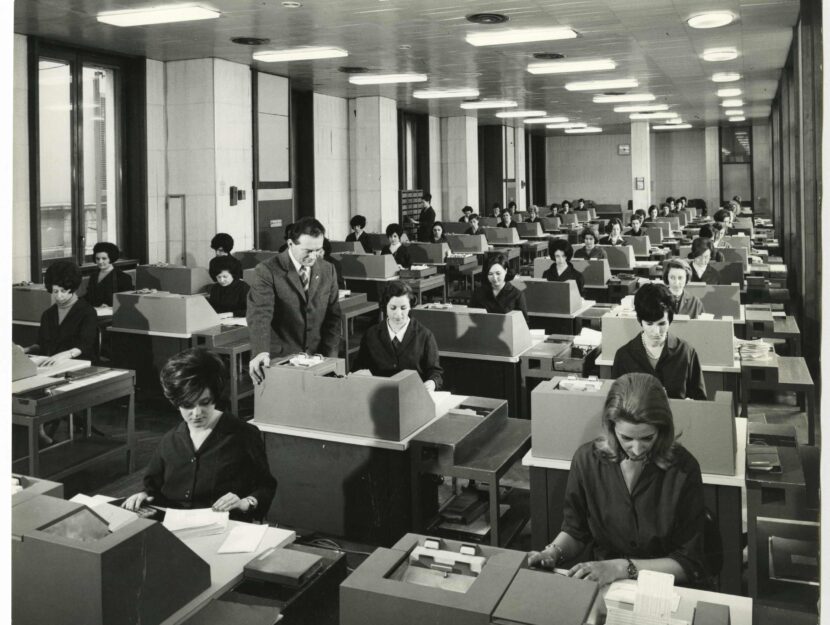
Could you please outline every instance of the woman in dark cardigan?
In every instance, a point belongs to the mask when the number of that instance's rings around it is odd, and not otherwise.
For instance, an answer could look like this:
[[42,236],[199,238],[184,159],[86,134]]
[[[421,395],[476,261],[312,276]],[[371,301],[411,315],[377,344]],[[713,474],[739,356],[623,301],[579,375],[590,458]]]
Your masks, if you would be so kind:
[[568,241],[558,238],[549,240],[549,252],[550,258],[555,262],[543,273],[542,277],[549,281],[563,281],[572,280],[576,283],[580,296],[583,294],[584,280],[582,273],[575,269],[571,262],[574,253],[572,247]]
[[411,287],[402,281],[396,280],[389,283],[381,300],[381,308],[384,313],[384,321],[368,329],[362,338],[355,369],[368,369],[373,375],[389,377],[403,370],[414,370],[419,374],[427,390],[436,390],[441,387],[443,370],[439,362],[439,356],[437,343],[431,331],[409,316],[414,297]]
[[122,271],[114,267],[114,263],[120,258],[120,250],[115,244],[107,242],[97,242],[93,248],[93,255],[97,268],[90,278],[84,298],[94,307],[113,306],[113,294],[117,292],[129,291],[133,289],[133,282],[131,277]]
[[211,268],[217,274],[210,276],[217,282],[211,286],[208,301],[218,314],[231,313],[233,317],[245,317],[247,310],[247,298],[250,288],[247,283],[234,277],[234,267],[233,258],[229,256],[215,258]]
[[411,267],[411,261],[409,251],[406,245],[401,242],[401,238],[403,235],[403,228],[397,223],[387,225],[386,234],[389,243],[382,248],[381,255],[392,254],[396,262],[400,268],[407,269]]
[[49,266],[45,275],[45,287],[52,295],[55,303],[42,313],[38,336],[38,342],[25,349],[26,353],[49,356],[40,366],[48,366],[67,359],[97,360],[98,351],[98,326],[97,315],[93,307],[85,300],[78,298],[76,292],[81,283],[82,279],[79,267],[72,261],[58,261]]
[[217,410],[216,403],[221,397],[228,379],[228,374],[220,357],[203,348],[192,348],[173,357],[163,366],[160,376],[164,395],[179,411],[183,422],[163,436],[146,469],[143,491],[128,497],[122,505],[129,510],[138,510],[146,502],[174,508],[211,508],[216,511],[228,511],[231,517],[241,520],[261,519],[268,510],[276,490],[276,481],[270,471],[261,433],[253,426],[228,413]]
[[507,259],[502,253],[491,256],[486,264],[483,274],[482,284],[473,294],[470,303],[470,308],[483,308],[489,313],[505,314],[514,310],[520,310],[527,321],[528,314],[524,293],[509,282],[514,278],[509,268]]

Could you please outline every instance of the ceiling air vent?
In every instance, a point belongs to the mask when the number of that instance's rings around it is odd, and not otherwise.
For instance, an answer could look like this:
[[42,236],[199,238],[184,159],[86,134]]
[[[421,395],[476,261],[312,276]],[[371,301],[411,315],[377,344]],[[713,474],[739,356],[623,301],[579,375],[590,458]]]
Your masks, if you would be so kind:
[[347,74],[358,74],[367,73],[370,71],[369,68],[356,66],[342,66],[338,68],[339,72]]
[[478,13],[465,16],[467,20],[472,23],[489,25],[505,23],[509,20],[508,16],[496,13]]
[[533,54],[534,59],[545,60],[556,60],[565,58],[565,55],[559,53],[549,52],[537,52]]
[[264,45],[270,43],[270,39],[266,38],[248,37],[235,37],[230,40],[234,43],[241,45],[253,46]]

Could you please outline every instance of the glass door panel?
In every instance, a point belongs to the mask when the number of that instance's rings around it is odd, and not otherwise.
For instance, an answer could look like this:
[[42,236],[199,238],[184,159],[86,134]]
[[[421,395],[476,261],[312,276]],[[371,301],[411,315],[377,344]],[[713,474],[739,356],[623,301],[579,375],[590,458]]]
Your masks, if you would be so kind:
[[119,189],[119,179],[116,154],[118,154],[115,100],[115,70],[108,68],[84,65],[82,71],[82,106],[83,208],[80,214],[80,230],[84,241],[83,257],[91,257],[93,246],[100,241],[116,242]]
[[72,186],[72,117],[71,70],[69,62],[40,58],[38,69],[39,125],[39,165],[40,231],[41,259],[46,260],[73,257],[74,230],[72,204],[73,193]]

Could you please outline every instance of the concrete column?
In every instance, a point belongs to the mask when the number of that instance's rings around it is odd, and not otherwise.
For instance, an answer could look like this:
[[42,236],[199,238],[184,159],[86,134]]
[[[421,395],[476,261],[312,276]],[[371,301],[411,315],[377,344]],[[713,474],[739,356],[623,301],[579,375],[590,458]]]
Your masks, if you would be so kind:
[[349,99],[349,154],[351,213],[364,215],[367,220],[367,230],[371,232],[382,232],[389,223],[397,222],[399,218],[397,134],[397,105],[393,99],[374,96]]
[[478,134],[477,119],[473,117],[457,117],[441,118],[441,141],[442,197],[444,209],[447,214],[453,215],[465,205],[470,205],[477,213],[482,214],[484,207],[479,206],[478,165]]
[[40,276],[31,276],[30,219],[28,113],[28,41],[25,35],[15,34],[13,44],[14,49],[13,104],[14,119],[13,123],[12,196],[13,215],[12,222],[12,264],[11,279],[16,282],[30,280],[40,282]]
[[350,208],[349,167],[349,142],[348,103],[346,99],[314,93],[313,97],[314,169],[314,183],[315,215],[324,225],[330,239],[343,241],[349,232]]
[[720,203],[721,186],[720,177],[720,162],[719,127],[705,127],[705,157],[706,183],[706,195],[704,196],[710,215],[719,207]]
[[515,184],[516,188],[515,195],[515,200],[519,211],[523,211],[527,209],[527,182],[528,180],[527,171],[524,128],[520,126],[511,129],[514,134],[515,166]]
[[634,210],[641,208],[646,210],[651,203],[651,153],[649,123],[645,121],[631,122],[631,185]]
[[441,121],[439,117],[428,116],[429,156],[429,171],[430,189],[428,190],[432,195],[432,205],[436,213],[436,218],[439,220],[452,219],[453,215],[453,207],[447,207],[445,211],[443,199],[443,186],[441,154]]

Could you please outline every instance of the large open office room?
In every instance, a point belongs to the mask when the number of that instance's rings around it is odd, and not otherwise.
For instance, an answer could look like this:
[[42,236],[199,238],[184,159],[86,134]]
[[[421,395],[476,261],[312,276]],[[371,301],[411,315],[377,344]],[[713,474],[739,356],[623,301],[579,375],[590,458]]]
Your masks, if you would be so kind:
[[820,0],[448,0],[74,0],[17,0],[2,11],[6,145],[7,228],[11,400],[9,448],[12,471],[10,616],[13,623],[511,624],[574,623],[804,624],[821,622],[823,266],[824,8]]

